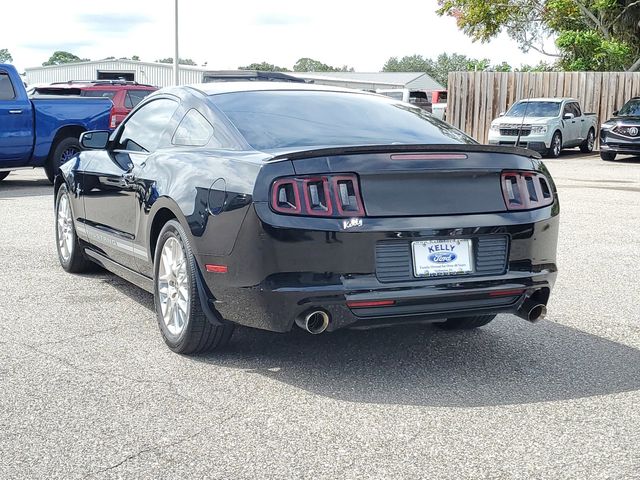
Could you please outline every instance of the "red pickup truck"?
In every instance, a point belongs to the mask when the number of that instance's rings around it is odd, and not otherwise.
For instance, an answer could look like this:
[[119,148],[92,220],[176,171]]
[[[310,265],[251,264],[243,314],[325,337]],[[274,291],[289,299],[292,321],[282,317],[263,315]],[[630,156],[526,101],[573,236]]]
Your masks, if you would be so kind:
[[135,82],[116,80],[107,80],[79,81],[73,80],[66,82],[56,82],[46,86],[36,87],[33,91],[32,95],[76,95],[88,97],[102,97],[111,99],[113,105],[109,121],[109,129],[115,129],[127,115],[141,100],[151,93],[158,89],[154,86],[142,84]]

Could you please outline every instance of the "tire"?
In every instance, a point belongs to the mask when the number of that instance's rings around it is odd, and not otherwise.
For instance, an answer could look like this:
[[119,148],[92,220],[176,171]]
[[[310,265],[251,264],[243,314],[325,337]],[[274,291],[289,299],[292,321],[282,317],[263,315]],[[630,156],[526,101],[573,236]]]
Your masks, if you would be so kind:
[[445,322],[436,324],[441,328],[448,330],[468,330],[478,328],[488,324],[495,319],[496,315],[482,315],[478,316],[463,317],[447,319]]
[[591,128],[588,133],[587,137],[584,142],[580,145],[580,151],[583,153],[591,153],[593,150],[595,142],[595,131]]
[[59,189],[56,197],[55,208],[55,231],[56,247],[60,263],[63,269],[70,273],[80,273],[88,271],[93,268],[93,263],[85,257],[77,237],[67,187],[63,184]]
[[78,138],[72,137],[66,137],[57,142],[45,165],[45,172],[50,182],[53,183],[58,168],[73,156],[81,151],[81,147]]
[[4,172],[0,172],[0,181],[4,180],[10,173],[11,172],[8,171]]
[[163,227],[158,238],[154,260],[154,301],[157,319],[163,339],[169,348],[175,353],[186,354],[204,353],[222,347],[228,343],[234,330],[234,324],[213,325],[207,318],[202,309],[196,281],[197,267],[188,237],[181,225],[175,220],[170,220]]
[[551,142],[550,147],[547,152],[547,156],[554,158],[559,158],[562,148],[562,136],[560,132],[556,131],[553,136]]
[[605,152],[601,151],[600,154],[601,159],[605,161],[615,161],[617,154],[614,152]]

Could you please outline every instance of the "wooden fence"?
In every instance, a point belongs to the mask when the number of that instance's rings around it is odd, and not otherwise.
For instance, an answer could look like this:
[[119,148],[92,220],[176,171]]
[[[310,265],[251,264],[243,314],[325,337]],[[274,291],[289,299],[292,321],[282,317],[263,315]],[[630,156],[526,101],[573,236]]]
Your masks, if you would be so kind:
[[519,72],[451,72],[448,78],[448,92],[447,121],[482,143],[486,143],[489,129],[492,120],[498,117],[499,113],[504,112],[516,101],[530,97],[572,97],[579,100],[584,111],[596,113],[599,123],[604,122],[632,96],[640,96],[640,72],[541,72],[537,73]]

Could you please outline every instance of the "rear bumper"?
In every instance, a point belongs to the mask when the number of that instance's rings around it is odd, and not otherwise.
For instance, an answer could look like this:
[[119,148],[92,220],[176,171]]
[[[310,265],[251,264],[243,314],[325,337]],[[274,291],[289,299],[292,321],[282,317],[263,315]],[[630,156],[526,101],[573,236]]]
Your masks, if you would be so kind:
[[[368,219],[359,231],[342,231],[339,222],[318,218],[304,229],[299,222],[308,220],[290,217],[284,221],[292,224],[273,227],[269,212],[259,204],[249,210],[232,253],[226,257],[196,255],[215,308],[226,319],[242,325],[282,332],[290,330],[296,318],[319,308],[331,315],[330,331],[349,326],[373,326],[380,323],[398,323],[420,321],[435,321],[458,316],[516,312],[526,298],[534,296],[545,305],[556,278],[556,249],[558,230],[558,204],[531,212],[440,217]],[[450,237],[491,238],[499,236],[510,238],[504,271],[489,275],[474,275],[421,279],[410,276],[401,281],[385,281],[377,272],[376,247],[381,241],[407,241]],[[392,305],[369,307],[350,307],[347,303],[379,300],[394,301]],[[228,268],[227,273],[206,273],[205,264],[225,264]]]

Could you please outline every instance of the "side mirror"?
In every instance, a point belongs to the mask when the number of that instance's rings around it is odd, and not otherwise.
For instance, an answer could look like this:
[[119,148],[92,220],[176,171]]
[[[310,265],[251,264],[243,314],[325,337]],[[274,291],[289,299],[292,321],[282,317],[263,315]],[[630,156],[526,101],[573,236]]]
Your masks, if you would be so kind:
[[572,113],[566,113],[563,115],[563,119],[568,120],[574,119],[575,117],[576,116]]
[[617,116],[619,112],[619,110],[615,110],[612,112],[613,116]]
[[104,149],[108,146],[109,139],[111,132],[107,131],[98,130],[96,131],[89,131],[82,133],[79,139],[81,146],[85,149]]
[[500,112],[499,115],[499,117],[501,117],[505,116],[505,112]]

